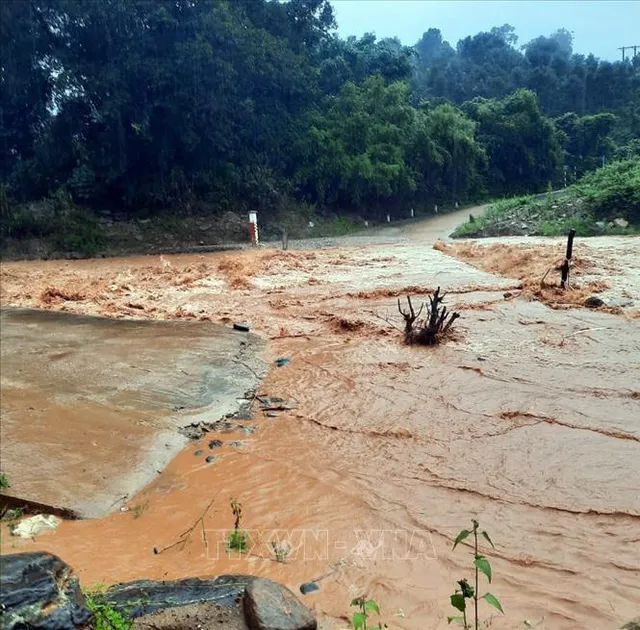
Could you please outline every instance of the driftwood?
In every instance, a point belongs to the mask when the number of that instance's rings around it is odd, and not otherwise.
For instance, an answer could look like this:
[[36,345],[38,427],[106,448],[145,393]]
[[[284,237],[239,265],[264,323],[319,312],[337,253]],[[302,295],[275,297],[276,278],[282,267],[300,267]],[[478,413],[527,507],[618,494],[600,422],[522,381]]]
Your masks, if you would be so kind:
[[[460,313],[448,311],[446,306],[442,305],[446,293],[440,294],[440,286],[429,298],[429,304],[423,303],[416,314],[410,297],[407,295],[408,310],[403,310],[398,298],[398,309],[405,321],[404,337],[406,343],[410,345],[437,345],[450,329],[456,319],[460,317]],[[428,315],[423,319],[419,318],[426,305]]]

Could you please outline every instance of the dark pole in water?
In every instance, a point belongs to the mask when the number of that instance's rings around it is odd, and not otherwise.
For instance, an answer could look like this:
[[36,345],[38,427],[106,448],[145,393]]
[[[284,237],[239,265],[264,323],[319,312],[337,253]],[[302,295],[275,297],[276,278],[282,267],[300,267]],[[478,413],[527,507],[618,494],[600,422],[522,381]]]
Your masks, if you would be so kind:
[[570,263],[572,256],[573,241],[576,233],[575,229],[571,229],[569,233],[568,237],[565,260],[561,268],[561,288],[566,289],[568,285],[569,275]]

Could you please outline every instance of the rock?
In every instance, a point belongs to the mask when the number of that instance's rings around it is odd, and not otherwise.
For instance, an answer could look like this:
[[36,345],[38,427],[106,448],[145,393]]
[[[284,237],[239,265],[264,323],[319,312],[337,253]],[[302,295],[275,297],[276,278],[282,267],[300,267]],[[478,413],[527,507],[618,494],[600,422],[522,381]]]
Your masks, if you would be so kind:
[[317,621],[289,589],[267,579],[257,578],[247,586],[243,599],[243,604],[246,621],[251,630],[317,630]]
[[212,463],[216,461],[216,457],[214,455],[210,455],[205,458],[206,463]]
[[245,332],[249,332],[250,328],[248,324],[240,323],[234,323],[233,325],[233,329],[239,331]]
[[613,222],[616,227],[625,228],[629,226],[629,222],[623,218],[615,218]]
[[300,590],[303,595],[319,590],[319,589],[318,585],[314,582],[308,582],[306,583],[305,583],[300,586]]
[[219,447],[221,447],[223,443],[221,440],[216,439],[211,441],[210,441],[208,445],[209,449],[213,449]]
[[620,630],[640,630],[640,617],[638,617],[626,623],[622,626],[621,626]]
[[599,308],[605,306],[605,302],[600,297],[596,296],[591,296],[586,298],[584,302],[584,306],[591,308]]
[[274,411],[267,411],[266,413],[265,411],[265,416],[268,417],[273,418],[278,417],[278,413]]
[[201,449],[199,449],[194,452],[194,456],[199,456],[203,454],[205,452]]
[[504,299],[508,299],[512,297],[513,295],[513,293],[509,291],[503,293],[503,297]]
[[595,222],[595,224],[599,229],[603,229],[606,227],[606,223],[603,221],[599,221]]
[[88,609],[77,579],[71,568],[59,558],[45,551],[2,556],[0,577],[0,608],[2,612],[2,630],[16,630],[27,628],[46,630],[69,630],[77,628],[89,628],[92,621],[92,614]]
[[53,515],[43,515],[39,514],[22,520],[11,531],[12,535],[27,539],[29,538],[33,538],[47,531],[50,531],[54,529],[60,524],[61,520]]
[[107,603],[117,610],[126,613],[134,618],[153,613],[160,610],[204,602],[215,602],[221,606],[233,606],[238,598],[245,592],[245,588],[252,583],[255,578],[251,576],[233,575],[223,575],[214,579],[204,580],[193,578],[171,581],[140,580],[128,583],[115,585],[110,588],[97,600],[101,603]]

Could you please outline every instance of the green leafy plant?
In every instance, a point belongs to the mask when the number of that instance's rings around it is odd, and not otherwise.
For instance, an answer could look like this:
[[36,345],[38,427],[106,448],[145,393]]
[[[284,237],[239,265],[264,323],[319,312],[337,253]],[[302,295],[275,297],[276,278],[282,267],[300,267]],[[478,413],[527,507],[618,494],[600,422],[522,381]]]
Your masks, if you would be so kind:
[[11,487],[7,476],[5,473],[0,473],[0,490],[2,490],[7,489]]
[[[479,552],[478,539],[478,532],[494,548],[493,542],[485,530],[479,531],[479,521],[472,519],[472,530],[462,529],[454,541],[453,549],[471,535],[473,535],[473,559],[475,586],[471,585],[465,578],[457,581],[458,587],[450,597],[451,605],[463,614],[459,616],[447,616],[448,623],[456,622],[461,624],[465,630],[471,629],[478,630],[479,626],[479,615],[478,608],[479,600],[482,599],[504,614],[503,608],[499,600],[492,594],[488,592],[481,596],[479,594],[479,574],[483,573],[490,584],[492,580],[492,568],[487,558]],[[469,623],[468,606],[469,601],[473,601],[473,625]]]
[[100,590],[84,591],[87,608],[93,613],[95,621],[94,626],[95,630],[132,630],[133,626],[133,621],[131,618],[117,610],[108,603],[101,601],[100,594]]
[[382,630],[383,627],[386,628],[386,624],[379,623],[375,625],[368,625],[368,620],[372,614],[379,616],[380,614],[379,604],[374,600],[362,596],[352,600],[351,605],[353,607],[357,607],[358,611],[353,613],[352,622],[353,630]]
[[227,544],[229,550],[235,549],[240,552],[245,550],[247,545],[247,535],[245,531],[241,529],[242,505],[235,498],[231,498],[230,504],[233,515],[235,519],[233,531],[228,535]]

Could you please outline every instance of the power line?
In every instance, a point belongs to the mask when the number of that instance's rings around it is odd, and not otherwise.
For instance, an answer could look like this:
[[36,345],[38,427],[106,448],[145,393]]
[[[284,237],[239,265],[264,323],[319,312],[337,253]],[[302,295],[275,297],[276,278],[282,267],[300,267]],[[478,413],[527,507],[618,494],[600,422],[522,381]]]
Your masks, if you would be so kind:
[[634,45],[632,46],[625,46],[618,48],[618,49],[622,51],[622,60],[625,61],[626,59],[626,51],[629,50],[629,51],[633,50],[633,57],[630,58],[635,58],[637,55],[640,48],[640,45]]

